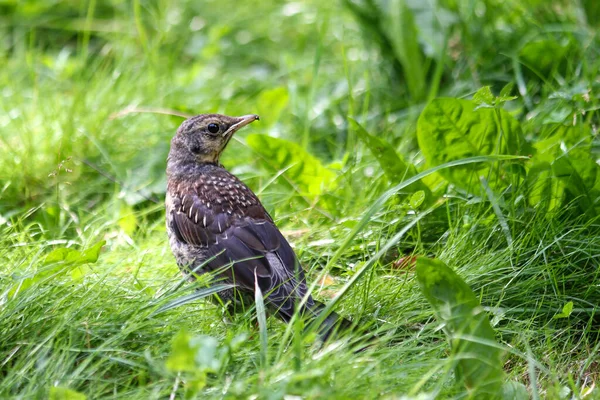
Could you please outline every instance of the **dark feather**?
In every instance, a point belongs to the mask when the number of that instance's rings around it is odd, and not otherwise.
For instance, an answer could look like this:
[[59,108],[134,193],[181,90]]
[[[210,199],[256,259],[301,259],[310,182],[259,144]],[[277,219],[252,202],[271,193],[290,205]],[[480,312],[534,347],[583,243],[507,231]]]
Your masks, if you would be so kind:
[[[227,282],[234,284],[240,290],[253,293],[256,279],[268,305],[278,313],[281,318],[287,321],[292,317],[297,304],[307,293],[304,273],[292,248],[275,225],[254,194],[241,182],[222,168],[213,165],[209,174],[197,174],[194,182],[181,181],[177,184],[169,180],[168,219],[172,231],[180,242],[194,248],[205,249],[203,259],[197,261],[207,263],[202,267],[209,271],[222,270]],[[303,313],[314,314],[316,311],[315,301],[308,295]],[[339,318],[332,317],[325,320],[330,322]]]

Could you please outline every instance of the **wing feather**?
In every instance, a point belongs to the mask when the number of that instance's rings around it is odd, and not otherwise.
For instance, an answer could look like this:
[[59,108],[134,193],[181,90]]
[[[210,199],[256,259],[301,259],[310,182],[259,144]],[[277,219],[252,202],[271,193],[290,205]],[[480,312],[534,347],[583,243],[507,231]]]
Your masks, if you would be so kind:
[[[229,265],[224,273],[237,287],[250,292],[254,292],[255,275],[261,290],[283,318],[288,319],[293,315],[294,304],[305,295],[307,290],[303,271],[292,248],[263,208],[261,219],[255,204],[251,215],[241,216],[211,207],[200,199],[197,193],[187,193],[183,195],[176,195],[172,197],[171,220],[172,227],[179,240],[193,246],[208,248],[208,258],[215,257],[205,265],[210,270],[217,270]],[[308,306],[312,306],[312,298],[309,297]]]

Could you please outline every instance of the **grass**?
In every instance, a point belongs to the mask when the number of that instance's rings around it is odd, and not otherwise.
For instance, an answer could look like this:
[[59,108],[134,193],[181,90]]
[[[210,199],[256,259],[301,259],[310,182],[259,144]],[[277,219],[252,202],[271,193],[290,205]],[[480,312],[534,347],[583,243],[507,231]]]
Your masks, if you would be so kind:
[[[454,372],[457,361],[438,316],[419,286],[410,257],[416,255],[441,259],[468,283],[487,312],[503,352],[506,379],[524,384],[532,398],[599,398],[600,252],[598,211],[598,70],[597,10],[591,1],[546,3],[489,0],[466,3],[446,1],[418,5],[411,1],[260,2],[251,6],[232,1],[195,2],[33,2],[0,4],[0,261],[0,397],[5,398],[288,398],[463,398],[473,396]],[[226,151],[222,163],[254,189],[301,258],[316,297],[326,302],[343,293],[333,307],[363,328],[321,348],[299,321],[289,327],[270,317],[257,326],[255,309],[225,321],[222,308],[202,299],[157,312],[196,289],[181,278],[167,244],[164,222],[165,161],[170,139],[185,115],[204,112],[259,113],[262,121],[245,129]],[[387,192],[401,183],[392,165],[410,165],[418,174],[444,162],[465,163],[470,156],[490,157],[493,153],[452,156],[454,151],[438,145],[435,164],[424,149],[419,116],[435,96],[469,99],[485,84],[496,94],[508,83],[515,83],[514,100],[494,103],[496,119],[506,111],[517,121],[533,157],[528,162],[494,163],[484,183],[472,187],[441,170],[422,179],[431,195],[420,205],[405,183],[397,192]],[[103,239],[106,243],[95,262],[48,262],[48,254],[59,248],[87,250]],[[394,150],[378,158],[364,135],[369,133]],[[365,335],[382,332],[377,342],[360,353]],[[277,147],[261,146],[258,133],[278,138]],[[562,318],[556,318],[570,301],[574,308]]]

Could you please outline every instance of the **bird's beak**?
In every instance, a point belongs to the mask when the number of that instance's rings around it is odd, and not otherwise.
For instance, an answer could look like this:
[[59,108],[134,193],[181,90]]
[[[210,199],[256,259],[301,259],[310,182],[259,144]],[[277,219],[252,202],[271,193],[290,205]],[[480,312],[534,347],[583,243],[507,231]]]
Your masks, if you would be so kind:
[[258,115],[252,114],[250,115],[246,115],[236,118],[237,122],[232,125],[224,134],[224,136],[230,136],[232,135],[241,128],[255,121],[260,119]]

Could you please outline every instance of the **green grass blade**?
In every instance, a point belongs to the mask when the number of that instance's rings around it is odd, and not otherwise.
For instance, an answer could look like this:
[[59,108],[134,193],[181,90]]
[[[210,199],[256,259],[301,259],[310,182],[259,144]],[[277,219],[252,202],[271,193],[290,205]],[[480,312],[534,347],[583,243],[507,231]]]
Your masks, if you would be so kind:
[[198,289],[193,293],[180,297],[162,306],[152,313],[151,315],[154,316],[184,305],[188,304],[197,300],[202,299],[214,294],[217,294],[222,291],[233,287],[233,285],[222,284],[218,284],[208,288]]
[[493,156],[477,156],[449,162],[436,166],[411,177],[388,190],[382,195],[369,207],[360,220],[352,230],[346,237],[338,249],[327,263],[328,267],[334,265],[345,252],[358,233],[367,225],[371,218],[392,196],[408,187],[410,185],[438,171],[452,167],[478,163],[508,160],[527,160],[529,157],[504,155],[495,155]]

